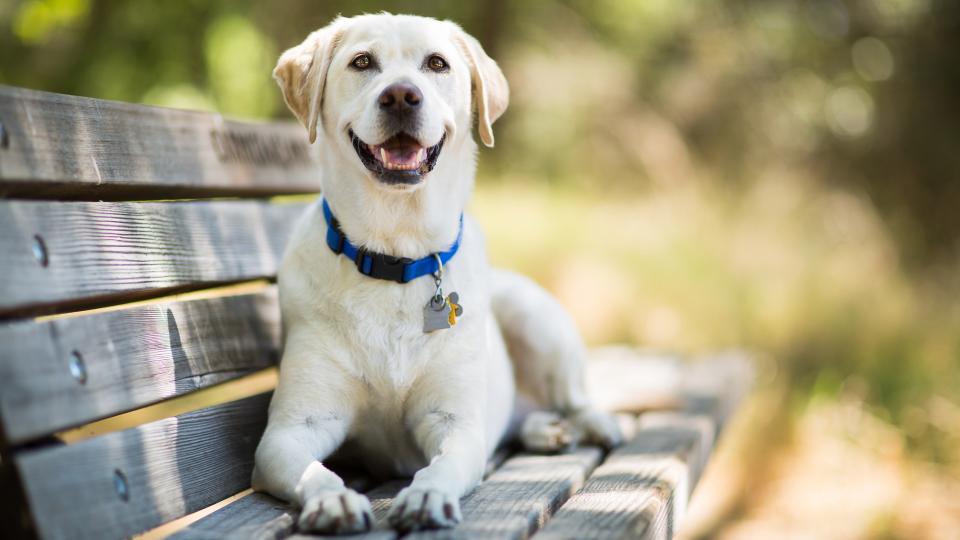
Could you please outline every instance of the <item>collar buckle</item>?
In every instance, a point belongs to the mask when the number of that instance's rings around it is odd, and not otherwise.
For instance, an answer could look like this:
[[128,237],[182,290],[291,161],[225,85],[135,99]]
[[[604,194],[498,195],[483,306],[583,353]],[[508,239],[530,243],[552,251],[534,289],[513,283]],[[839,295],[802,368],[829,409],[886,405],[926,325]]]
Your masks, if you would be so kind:
[[[370,252],[363,248],[358,248],[355,263],[358,270],[361,274],[378,279],[394,281],[401,284],[405,283],[405,267],[414,261],[409,258],[391,256],[376,252]],[[367,264],[369,260],[369,267],[365,268]]]

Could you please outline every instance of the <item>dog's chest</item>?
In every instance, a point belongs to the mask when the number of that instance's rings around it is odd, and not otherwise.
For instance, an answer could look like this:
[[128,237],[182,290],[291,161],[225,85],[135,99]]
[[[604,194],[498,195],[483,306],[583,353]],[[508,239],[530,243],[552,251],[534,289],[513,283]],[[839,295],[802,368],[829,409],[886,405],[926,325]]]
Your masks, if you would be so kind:
[[[427,366],[430,358],[446,345],[453,333],[452,329],[428,333],[424,333],[424,309],[432,292],[432,281],[426,280],[401,286],[372,282],[366,277],[343,289],[331,291],[325,316],[337,325],[343,334],[343,341],[351,349],[349,363],[357,376],[361,378],[371,393],[380,399],[396,398],[402,400],[407,389]],[[335,306],[332,314],[329,306]]]
[[406,412],[411,392],[416,392],[417,383],[428,369],[439,369],[436,359],[457,348],[454,329],[425,334],[423,328],[421,294],[417,291],[395,294],[366,295],[357,290],[359,297],[369,298],[365,304],[351,302],[345,305],[340,319],[347,322],[348,341],[352,348],[350,365],[355,377],[363,383],[365,395],[352,427],[350,437],[358,447],[367,467],[379,475],[409,475],[427,464],[424,456],[413,440],[407,424]]

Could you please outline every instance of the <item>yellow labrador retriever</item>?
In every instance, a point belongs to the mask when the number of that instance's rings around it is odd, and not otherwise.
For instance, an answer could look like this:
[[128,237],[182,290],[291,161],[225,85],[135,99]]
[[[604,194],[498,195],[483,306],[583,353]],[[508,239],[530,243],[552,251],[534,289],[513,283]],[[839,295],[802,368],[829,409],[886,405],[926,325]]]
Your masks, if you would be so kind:
[[411,484],[396,496],[388,517],[391,526],[403,530],[454,526],[461,518],[459,499],[481,481],[487,458],[508,433],[518,391],[539,407],[523,419],[519,436],[530,450],[551,451],[584,441],[611,446],[621,437],[613,418],[589,407],[582,378],[584,347],[570,318],[554,299],[528,279],[488,267],[482,234],[476,223],[463,213],[473,188],[477,147],[471,134],[474,118],[483,144],[494,146],[492,124],[506,109],[510,92],[502,72],[476,41],[452,22],[387,13],[337,19],[282,55],[274,72],[288,106],[307,129],[310,142],[320,140],[322,198],[306,213],[293,235],[278,276],[285,337],[279,384],[271,404],[268,425],[256,453],[255,488],[300,505],[300,530],[339,533],[363,532],[372,526],[371,506],[365,496],[347,488],[324,464],[341,446],[378,476],[414,476]]

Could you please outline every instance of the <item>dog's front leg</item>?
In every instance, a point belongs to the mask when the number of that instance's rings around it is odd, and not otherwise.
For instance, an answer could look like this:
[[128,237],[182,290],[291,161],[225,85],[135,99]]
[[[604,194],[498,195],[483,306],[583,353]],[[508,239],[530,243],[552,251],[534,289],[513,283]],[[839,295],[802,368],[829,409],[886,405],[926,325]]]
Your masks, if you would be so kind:
[[[346,487],[342,479],[323,465],[322,461],[330,456],[343,442],[350,428],[355,407],[351,399],[351,380],[332,366],[323,369],[323,377],[316,376],[318,349],[289,338],[283,360],[280,383],[271,405],[268,425],[256,451],[253,484],[254,488],[300,505],[299,530],[307,532],[353,533],[370,530],[373,520],[372,508],[366,497]],[[297,358],[298,351],[304,354]]]
[[400,492],[394,500],[388,518],[392,527],[405,531],[427,528],[452,527],[462,519],[458,500],[477,485],[482,478],[487,458],[487,447],[482,415],[483,397],[476,389],[482,387],[475,378],[471,385],[452,382],[448,372],[446,377],[434,376],[435,380],[423,381],[417,393],[417,400],[407,412],[407,425],[429,464],[416,473],[411,484]]

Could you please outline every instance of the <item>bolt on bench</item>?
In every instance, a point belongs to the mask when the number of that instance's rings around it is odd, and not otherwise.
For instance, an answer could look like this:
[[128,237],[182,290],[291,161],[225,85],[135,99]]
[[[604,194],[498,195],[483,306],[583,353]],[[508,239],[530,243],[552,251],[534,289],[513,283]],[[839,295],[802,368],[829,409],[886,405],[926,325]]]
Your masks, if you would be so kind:
[[[4,537],[109,539],[139,535],[185,539],[297,537],[294,508],[249,489],[254,450],[264,427],[280,349],[280,323],[274,279],[286,237],[310,198],[277,196],[318,193],[318,166],[299,126],[286,123],[258,124],[229,121],[212,114],[154,108],[0,86],[0,455],[0,480],[4,501],[0,516]],[[672,538],[720,430],[752,381],[749,363],[735,355],[689,364],[615,348],[596,351],[587,377],[606,394],[638,395],[652,388],[671,408],[622,418],[631,435],[626,444],[608,454],[590,446],[557,456],[499,452],[484,483],[463,500],[464,521],[457,529],[412,533],[404,538]],[[359,472],[342,471],[353,487],[368,494],[380,519],[404,481],[376,484]],[[364,538],[391,539],[398,535],[382,526]]]

